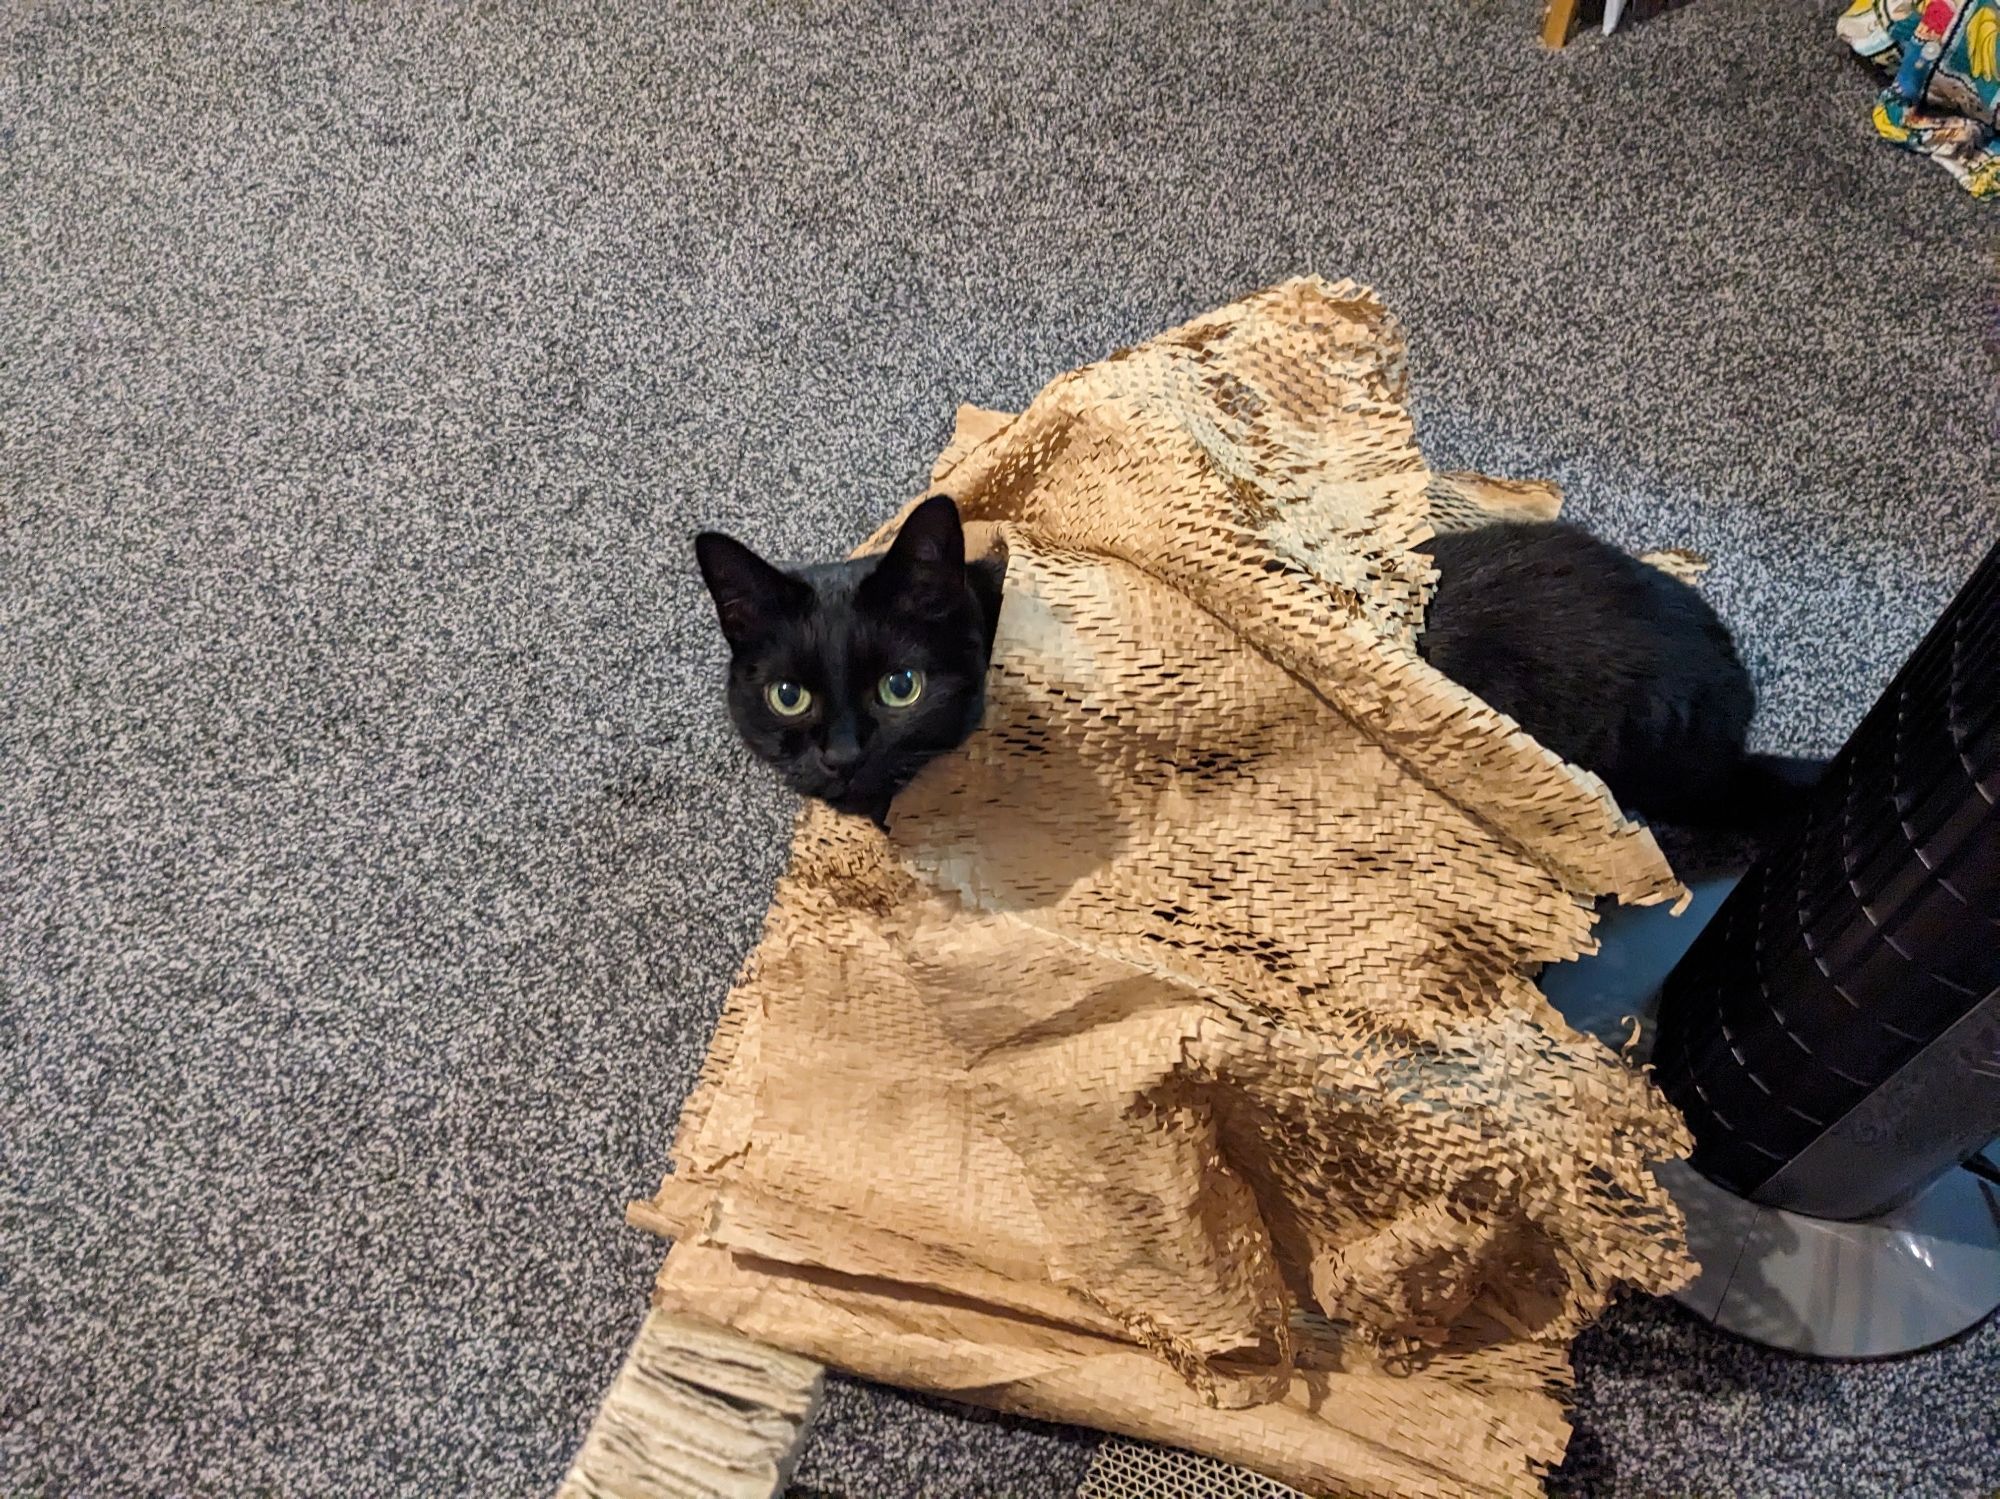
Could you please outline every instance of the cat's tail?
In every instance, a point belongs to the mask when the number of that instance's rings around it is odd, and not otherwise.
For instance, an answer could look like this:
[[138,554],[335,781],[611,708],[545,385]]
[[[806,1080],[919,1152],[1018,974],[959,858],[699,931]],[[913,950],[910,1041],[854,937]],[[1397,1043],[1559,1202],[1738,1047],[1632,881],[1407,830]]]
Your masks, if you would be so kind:
[[1739,761],[1718,809],[1717,823],[1746,833],[1767,834],[1781,828],[1808,804],[1830,764],[1830,759],[1746,753]]

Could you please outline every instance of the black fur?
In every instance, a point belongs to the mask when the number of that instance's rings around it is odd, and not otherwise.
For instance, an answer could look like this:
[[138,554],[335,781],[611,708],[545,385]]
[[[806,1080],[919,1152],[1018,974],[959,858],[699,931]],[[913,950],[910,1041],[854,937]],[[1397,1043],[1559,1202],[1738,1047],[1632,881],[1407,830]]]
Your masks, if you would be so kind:
[[1695,589],[1576,528],[1553,522],[1498,524],[1439,536],[1422,545],[1440,571],[1418,649],[1435,667],[1510,717],[1550,750],[1598,774],[1626,810],[1684,825],[1754,828],[1790,811],[1816,776],[1816,764],[1747,755],[1744,744],[1755,706],[1754,689],[1723,623]]
[[[732,651],[728,695],[731,718],[748,746],[798,792],[885,824],[889,803],[926,762],[962,744],[980,722],[1005,564],[988,558],[967,564],[959,516],[951,498],[937,494],[916,507],[882,556],[785,570],[775,567],[735,540],[712,531],[696,538],[696,554]],[[924,672],[923,694],[907,709],[889,709],[876,695],[883,675],[903,669]],[[766,701],[766,688],[778,680],[800,683],[813,694],[812,709],[796,721],[779,716]]]
[[[1578,529],[1557,523],[1503,523],[1437,537],[1423,545],[1441,572],[1418,648],[1433,665],[1509,716],[1555,753],[1598,774],[1626,810],[1682,826],[1757,830],[1798,805],[1823,766],[1745,753],[1755,694],[1725,626],[1694,589]],[[928,761],[961,745],[979,725],[1005,563],[966,560],[956,506],[935,495],[914,510],[885,555],[856,561],[780,570],[726,535],[703,533],[696,552],[732,652],[728,698],[731,716],[746,743],[797,791],[884,823],[891,800]],[[875,695],[882,674],[904,668],[925,672],[925,693],[910,709],[890,710]],[[813,711],[794,722],[772,711],[764,690],[778,680],[799,682],[814,694]]]

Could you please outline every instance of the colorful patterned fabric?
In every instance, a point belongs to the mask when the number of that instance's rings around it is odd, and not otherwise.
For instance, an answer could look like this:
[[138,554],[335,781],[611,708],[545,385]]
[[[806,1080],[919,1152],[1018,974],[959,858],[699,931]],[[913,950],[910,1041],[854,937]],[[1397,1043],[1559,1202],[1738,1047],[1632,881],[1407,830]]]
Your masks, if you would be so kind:
[[2000,97],[2000,0],[1855,0],[1838,22],[1838,34],[1858,53],[1892,75],[1872,115],[1878,131],[1892,142],[1933,157],[1976,196],[2000,196],[2000,148],[1995,141],[1996,97]]

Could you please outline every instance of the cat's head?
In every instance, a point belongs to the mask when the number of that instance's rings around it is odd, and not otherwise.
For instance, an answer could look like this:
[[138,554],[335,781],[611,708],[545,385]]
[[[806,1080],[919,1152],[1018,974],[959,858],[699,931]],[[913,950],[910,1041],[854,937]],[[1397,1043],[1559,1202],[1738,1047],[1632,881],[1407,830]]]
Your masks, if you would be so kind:
[[960,745],[979,726],[1004,564],[984,560],[968,565],[957,507],[948,496],[934,495],[911,512],[886,553],[852,561],[788,569],[776,567],[733,538],[712,531],[696,537],[696,555],[732,653],[728,691],[730,715],[745,742],[798,792],[883,823],[890,801],[928,761]]

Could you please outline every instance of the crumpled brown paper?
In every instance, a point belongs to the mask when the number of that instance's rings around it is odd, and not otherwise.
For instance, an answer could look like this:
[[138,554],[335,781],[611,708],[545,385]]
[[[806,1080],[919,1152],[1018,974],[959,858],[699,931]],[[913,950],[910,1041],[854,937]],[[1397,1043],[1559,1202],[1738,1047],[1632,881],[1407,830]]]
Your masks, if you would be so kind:
[[898,797],[889,834],[814,805],[803,813],[764,935],[734,989],[659,1195],[632,1217],[677,1238],[655,1300],[871,1377],[1208,1451],[1320,1494],[1532,1494],[1568,1436],[1558,1401],[1571,1336],[1624,1284],[1665,1292],[1690,1274],[1678,1214],[1647,1168],[1688,1148],[1681,1123],[1648,1081],[1554,1013],[1528,975],[1589,948],[1595,896],[1652,902],[1680,892],[1648,832],[1624,820],[1603,790],[1420,660],[1413,647],[1432,577],[1415,544],[1437,526],[1555,510],[1552,489],[1428,473],[1412,440],[1398,329],[1369,292],[1307,278],[1275,287],[1054,382],[1017,418],[967,410],[934,478],[1009,566],[984,728]]

